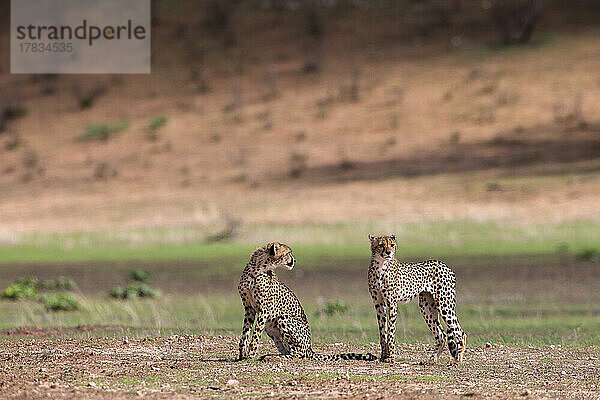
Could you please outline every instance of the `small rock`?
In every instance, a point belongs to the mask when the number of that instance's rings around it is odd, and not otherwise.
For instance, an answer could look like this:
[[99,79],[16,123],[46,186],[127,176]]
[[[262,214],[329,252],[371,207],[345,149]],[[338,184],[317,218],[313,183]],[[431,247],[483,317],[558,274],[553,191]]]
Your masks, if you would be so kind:
[[129,344],[129,340],[127,336],[126,335],[123,339],[123,344]]
[[485,348],[491,348],[492,346],[493,345],[489,342],[486,342],[485,344]]
[[239,381],[235,379],[230,379],[227,381],[227,385],[230,386],[235,386],[239,385]]
[[530,396],[532,394],[531,390],[527,389],[525,389],[521,394],[521,396]]
[[95,382],[91,381],[89,382],[88,382],[87,386],[90,387],[96,388],[97,386],[97,384]]

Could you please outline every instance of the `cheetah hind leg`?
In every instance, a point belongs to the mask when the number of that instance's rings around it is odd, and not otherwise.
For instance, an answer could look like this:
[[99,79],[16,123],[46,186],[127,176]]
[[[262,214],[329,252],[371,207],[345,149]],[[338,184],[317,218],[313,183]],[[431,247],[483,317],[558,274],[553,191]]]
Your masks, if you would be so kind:
[[465,351],[466,349],[466,341],[467,335],[463,331],[460,337],[456,341],[454,347],[454,351],[450,350],[453,357],[449,364],[454,364],[460,366],[462,365]]
[[265,327],[265,331],[272,340],[275,346],[279,352],[279,354],[267,354],[259,357],[259,361],[262,361],[270,359],[290,359],[294,358],[291,354],[292,349],[290,347],[289,342],[286,341],[283,334],[281,330],[280,323],[276,320],[271,320],[266,323]]
[[277,348],[281,355],[285,355],[290,353],[290,347],[288,343],[284,341],[283,336],[279,327],[276,321],[270,321],[266,325],[265,330],[267,334],[272,340],[276,348]]
[[434,337],[436,342],[436,346],[431,356],[425,361],[421,362],[421,364],[434,364],[438,362],[439,357],[445,350],[447,344],[446,335],[440,323],[437,303],[431,294],[427,292],[423,292],[419,294],[419,306],[423,317],[430,330]]
[[466,347],[466,335],[461,327],[456,315],[455,306],[455,295],[454,286],[445,288],[439,296],[439,298],[444,299],[444,301],[439,301],[439,310],[447,328],[447,342],[449,351],[453,359],[450,364],[462,365],[464,354]]
[[295,318],[284,316],[277,319],[276,327],[279,334],[279,339],[282,349],[280,358],[289,359],[304,359],[311,358],[313,354],[311,347],[310,332],[308,325],[296,320]]

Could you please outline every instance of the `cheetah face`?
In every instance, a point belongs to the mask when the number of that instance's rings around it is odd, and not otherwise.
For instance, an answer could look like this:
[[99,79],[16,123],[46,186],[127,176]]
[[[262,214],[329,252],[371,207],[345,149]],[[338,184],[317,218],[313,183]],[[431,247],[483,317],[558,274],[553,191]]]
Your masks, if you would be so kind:
[[291,270],[295,265],[295,258],[293,257],[291,248],[284,244],[277,242],[269,243],[267,247],[269,256],[269,263],[270,269],[274,269],[278,267],[282,267]]
[[371,251],[373,257],[380,257],[384,259],[393,259],[395,256],[395,252],[397,247],[397,243],[395,235],[383,236],[376,237],[378,236],[368,235],[371,243]]

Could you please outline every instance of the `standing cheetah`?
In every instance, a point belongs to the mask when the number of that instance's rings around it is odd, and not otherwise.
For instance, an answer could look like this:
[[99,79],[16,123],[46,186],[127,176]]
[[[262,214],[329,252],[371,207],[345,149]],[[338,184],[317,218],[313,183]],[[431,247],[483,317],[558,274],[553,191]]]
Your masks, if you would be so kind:
[[[359,354],[351,353],[331,355],[318,355],[312,350],[310,329],[306,315],[297,297],[286,285],[280,282],[274,272],[277,267],[283,267],[290,270],[295,266],[295,260],[289,247],[278,242],[273,242],[254,251],[242,274],[238,288],[245,311],[242,334],[239,346],[239,360],[256,356],[258,343],[264,329],[284,358],[311,359],[330,361],[343,360],[357,360],[374,361],[378,358],[371,354]],[[256,319],[253,335],[250,337],[252,326]]]
[[[419,306],[423,316],[436,341],[436,348],[429,361],[435,363],[445,347],[446,341],[454,363],[461,364],[466,345],[466,335],[459,324],[455,311],[455,274],[447,265],[440,261],[434,260],[412,263],[400,263],[395,257],[397,242],[394,235],[377,237],[369,235],[372,255],[368,276],[369,290],[376,310],[380,334],[381,361],[393,361],[395,349],[395,337],[398,302],[407,303],[415,296],[419,295]],[[444,332],[439,320],[440,313],[447,327],[447,333]]]

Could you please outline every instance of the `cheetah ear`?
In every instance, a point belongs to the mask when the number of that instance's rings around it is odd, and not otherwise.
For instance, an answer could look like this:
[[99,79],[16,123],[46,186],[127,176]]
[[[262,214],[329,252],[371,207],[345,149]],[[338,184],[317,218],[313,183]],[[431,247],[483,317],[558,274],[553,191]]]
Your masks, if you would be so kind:
[[396,236],[394,235],[390,235],[390,237],[392,240],[396,240]]
[[371,240],[372,241],[375,237],[374,236],[370,234],[369,236],[369,240]]
[[268,250],[270,255],[273,256],[275,256],[277,248],[277,247],[276,243],[270,243],[268,246]]

